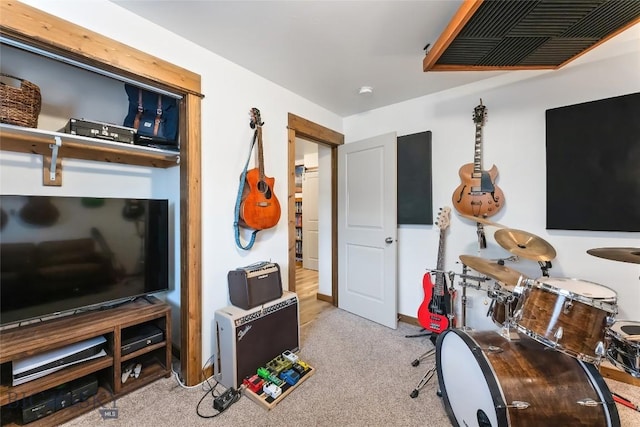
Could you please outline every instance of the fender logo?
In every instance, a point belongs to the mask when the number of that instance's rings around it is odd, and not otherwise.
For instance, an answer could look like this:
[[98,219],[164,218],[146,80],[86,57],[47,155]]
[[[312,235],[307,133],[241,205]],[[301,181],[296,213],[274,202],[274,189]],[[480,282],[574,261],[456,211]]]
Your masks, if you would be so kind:
[[252,325],[248,325],[243,329],[238,331],[237,335],[238,341],[241,341],[243,338],[252,327]]

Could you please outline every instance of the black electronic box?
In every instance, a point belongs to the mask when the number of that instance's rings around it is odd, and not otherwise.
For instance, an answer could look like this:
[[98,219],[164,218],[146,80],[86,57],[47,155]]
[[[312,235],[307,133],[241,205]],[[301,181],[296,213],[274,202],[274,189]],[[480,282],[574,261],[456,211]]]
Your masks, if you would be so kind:
[[36,394],[32,396],[26,397],[16,404],[20,409],[19,413],[20,419],[22,424],[26,424],[34,421],[77,403],[85,401],[98,392],[98,381],[96,375],[89,375],[51,389]]
[[122,331],[121,355],[125,355],[153,344],[161,342],[164,340],[164,331],[153,324],[142,324],[144,325],[127,328]]

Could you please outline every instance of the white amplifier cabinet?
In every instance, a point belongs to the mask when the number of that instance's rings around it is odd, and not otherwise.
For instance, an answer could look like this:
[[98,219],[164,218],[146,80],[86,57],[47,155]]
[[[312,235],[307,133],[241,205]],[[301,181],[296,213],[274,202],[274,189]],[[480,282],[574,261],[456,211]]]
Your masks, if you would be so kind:
[[227,387],[233,387],[238,388],[242,383],[243,379],[256,373],[257,368],[263,367],[271,360],[286,350],[297,352],[299,348],[299,308],[297,294],[285,291],[281,298],[247,310],[234,306],[230,306],[217,310],[214,317],[217,331],[218,363],[217,373],[220,374],[220,383]]

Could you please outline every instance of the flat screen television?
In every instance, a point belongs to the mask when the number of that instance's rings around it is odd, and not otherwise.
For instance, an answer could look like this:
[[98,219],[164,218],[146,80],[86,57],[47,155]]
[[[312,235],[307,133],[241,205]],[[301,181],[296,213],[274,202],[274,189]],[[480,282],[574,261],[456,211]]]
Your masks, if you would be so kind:
[[33,321],[38,321],[86,310],[112,306],[128,300],[169,289],[169,238],[168,199],[141,199],[8,195],[0,195],[0,324],[3,328]]

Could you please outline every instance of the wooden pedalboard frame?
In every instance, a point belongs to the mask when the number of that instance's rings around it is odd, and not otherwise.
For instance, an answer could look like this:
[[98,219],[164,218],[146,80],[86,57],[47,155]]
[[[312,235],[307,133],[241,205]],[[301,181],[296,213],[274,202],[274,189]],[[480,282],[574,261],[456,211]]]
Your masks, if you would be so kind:
[[309,370],[304,373],[296,384],[292,386],[285,383],[282,387],[282,393],[275,399],[265,394],[262,390],[258,393],[256,393],[248,389],[244,391],[245,395],[268,410],[272,409],[294,390],[298,387],[314,374],[315,370],[313,367],[309,366]]

